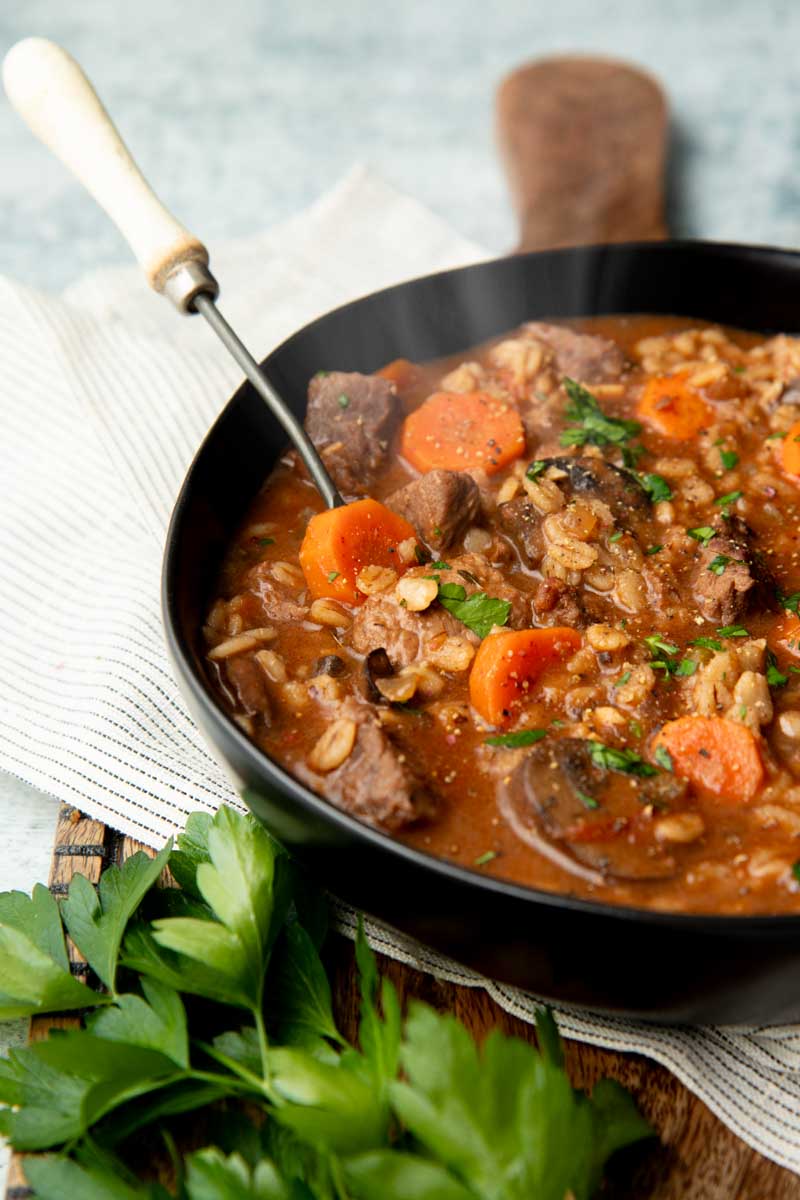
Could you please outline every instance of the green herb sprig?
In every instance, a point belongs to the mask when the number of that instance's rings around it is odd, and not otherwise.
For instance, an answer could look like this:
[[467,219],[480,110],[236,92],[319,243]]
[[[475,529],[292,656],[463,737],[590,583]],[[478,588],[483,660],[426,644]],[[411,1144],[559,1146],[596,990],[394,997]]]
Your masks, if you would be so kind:
[[[536,1021],[540,1049],[494,1031],[479,1050],[462,1023],[416,1002],[403,1020],[394,985],[380,975],[360,924],[355,947],[361,989],[358,1045],[350,1045],[336,1026],[328,978],[319,953],[326,921],[322,900],[275,841],[253,819],[223,807],[215,817],[194,813],[174,852],[169,845],[154,860],[142,853],[103,874],[98,891],[77,875],[61,910],[46,888],[0,894],[0,1019],[72,1009],[85,1012],[82,1026],[13,1051],[0,1065],[0,1130],[25,1157],[25,1172],[39,1200],[60,1200],[69,1195],[108,1200],[169,1200],[175,1193],[136,1178],[141,1139],[159,1131],[172,1154],[180,1200],[226,1200],[245,1195],[274,1200],[398,1200],[412,1196],[459,1200],[525,1200],[533,1196],[590,1200],[612,1151],[652,1134],[625,1091],[609,1079],[597,1083],[590,1099],[570,1086],[554,1021],[545,1010]],[[183,1158],[175,1148],[174,1119],[216,1105],[199,1123],[211,1143]],[[104,986],[103,990],[80,983],[69,974],[64,925]],[[167,862],[180,887],[155,888],[156,880]]]
[[622,446],[641,431],[641,425],[638,421],[609,417],[603,412],[597,400],[588,390],[572,379],[564,377],[563,385],[569,400],[565,410],[566,417],[578,423],[564,430],[559,438],[562,446],[589,444],[600,447],[612,445]]

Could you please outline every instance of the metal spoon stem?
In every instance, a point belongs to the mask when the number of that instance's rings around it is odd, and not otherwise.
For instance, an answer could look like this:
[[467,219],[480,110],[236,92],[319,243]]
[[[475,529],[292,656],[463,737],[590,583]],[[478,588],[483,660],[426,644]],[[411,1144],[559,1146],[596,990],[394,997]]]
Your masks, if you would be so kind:
[[193,298],[192,305],[205,319],[245,373],[251,384],[267,405],[272,413],[281,424],[300,455],[327,507],[334,508],[345,503],[333,482],[315,447],[303,427],[273,387],[258,363],[252,356],[217,307],[212,296],[206,293],[200,293]]

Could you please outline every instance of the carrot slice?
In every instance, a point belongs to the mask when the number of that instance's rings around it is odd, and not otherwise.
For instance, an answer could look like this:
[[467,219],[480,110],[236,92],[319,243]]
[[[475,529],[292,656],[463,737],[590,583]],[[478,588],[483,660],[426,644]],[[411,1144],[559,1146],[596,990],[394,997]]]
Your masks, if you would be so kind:
[[666,436],[681,440],[690,440],[713,421],[714,413],[697,392],[687,384],[685,371],[672,375],[650,379],[645,387],[637,408],[638,416],[658,432]]
[[783,468],[789,475],[800,476],[800,420],[791,427],[786,436],[781,442],[781,460]]
[[719,717],[685,716],[664,724],[654,741],[654,748],[664,747],[669,753],[675,773],[691,782],[700,797],[732,805],[746,804],[755,796],[764,778],[764,770],[756,739],[747,727],[729,719]]
[[482,641],[474,659],[469,679],[469,691],[471,703],[484,720],[493,725],[506,725],[513,715],[514,710],[527,696],[532,685],[547,667],[571,655],[581,644],[580,634],[570,627],[552,627],[503,632],[491,634]]
[[402,358],[397,358],[376,371],[375,375],[395,384],[397,389],[401,391],[413,382],[417,369],[409,360]]
[[416,410],[407,417],[402,428],[401,453],[418,471],[426,472],[437,468],[459,470],[481,467],[491,476],[525,451],[525,433],[518,413],[512,405],[484,392],[458,393],[439,392],[432,395]]
[[356,587],[356,579],[362,568],[369,565],[391,566],[401,575],[410,564],[400,562],[398,544],[410,538],[416,542],[418,536],[410,523],[375,500],[366,498],[344,506],[318,513],[309,521],[299,554],[300,563],[310,592],[315,598],[328,597],[351,603],[361,603],[365,597]]

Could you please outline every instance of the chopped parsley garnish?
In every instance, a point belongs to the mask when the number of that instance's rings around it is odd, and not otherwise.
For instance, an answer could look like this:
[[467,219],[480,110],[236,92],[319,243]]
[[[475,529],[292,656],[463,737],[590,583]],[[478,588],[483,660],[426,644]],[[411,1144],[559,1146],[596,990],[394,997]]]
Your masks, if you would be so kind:
[[659,745],[654,752],[654,759],[664,770],[672,772],[674,768],[671,756],[667,748],[663,745]]
[[451,569],[449,564],[447,562],[439,560],[440,561],[435,561],[430,564],[430,567],[435,570]]
[[517,748],[532,745],[546,737],[548,731],[538,728],[515,731],[505,734],[491,736],[485,739],[485,744],[492,746],[500,746],[508,748]]
[[664,654],[673,655],[678,653],[679,647],[666,641],[659,635],[651,635],[643,639],[644,643],[653,654]]
[[788,431],[779,431],[772,433],[765,438],[766,441],[781,439],[785,439],[788,435]]
[[702,526],[687,530],[688,535],[698,541],[705,545],[717,535],[718,531],[710,526]]
[[618,688],[623,686],[630,680],[632,671],[628,670],[624,672],[614,684],[614,688]]
[[784,609],[797,615],[800,615],[800,591],[789,594],[779,593],[778,598],[780,604]]
[[436,537],[441,537],[442,535],[442,531],[440,527],[436,526],[433,527],[433,532]]
[[642,737],[642,728],[641,723],[637,720],[633,719],[629,721],[629,727],[634,736],[640,738]]
[[717,576],[721,576],[723,574],[726,567],[732,560],[729,556],[723,554],[719,554],[712,560],[707,569]]
[[427,560],[427,555],[421,546],[417,543],[414,548],[414,553],[419,565],[425,565]]
[[645,555],[650,556],[655,555],[663,549],[663,544],[656,544],[649,547],[645,550]]
[[623,466],[629,469],[635,470],[640,458],[649,452],[645,446],[640,444],[631,446],[623,446],[621,449]]
[[785,686],[788,682],[788,675],[781,672],[778,666],[776,656],[773,651],[768,649],[766,656],[766,680],[769,686],[779,688]]
[[667,501],[673,498],[673,492],[667,481],[661,475],[650,473],[645,473],[638,476],[639,482],[650,498],[653,503],[663,501]]
[[645,644],[654,656],[648,664],[652,669],[664,671],[665,676],[674,675],[680,677],[692,676],[697,669],[698,664],[695,660],[688,658],[679,659],[675,657],[679,652],[679,646],[667,642],[658,635],[652,635],[643,639]]
[[609,543],[614,543],[620,540],[623,536],[623,531],[616,531],[614,534],[610,535],[608,539]]
[[611,445],[622,445],[641,431],[640,422],[610,417],[603,413],[594,395],[571,378],[564,377],[563,385],[569,399],[565,412],[566,417],[579,424],[564,430],[560,437],[561,445],[566,446],[587,444],[601,447]]
[[337,570],[333,570],[327,575],[328,582],[334,582],[336,578],[338,578],[340,574]]
[[348,408],[350,403],[350,398],[345,394],[343,393],[338,396],[337,401],[339,405],[342,409]]
[[792,865],[791,872],[794,879],[800,882],[800,861],[797,861]]
[[511,611],[511,602],[493,597],[479,591],[467,596],[466,590],[462,585],[453,583],[439,584],[438,599],[442,606],[481,638],[486,637],[494,626],[502,626],[506,624]]
[[743,496],[743,492],[739,489],[726,494],[723,496],[718,498],[714,501],[715,505],[725,507],[735,502]]
[[709,637],[699,637],[690,641],[689,644],[720,653],[723,649],[722,643],[716,639]]
[[263,547],[269,546],[275,544],[275,539],[271,537],[264,537],[258,539],[258,544]]
[[746,637],[750,636],[748,630],[740,624],[733,624],[716,629],[717,635],[725,639],[740,637]]
[[595,740],[588,740],[588,745],[593,764],[599,768],[617,771],[641,777],[649,777],[658,773],[656,767],[645,761],[636,751],[608,746]]
[[478,867],[486,865],[497,857],[497,852],[492,850],[488,850],[476,858],[473,865]]
[[530,464],[525,473],[526,477],[530,480],[535,480],[539,475],[543,473],[547,466],[547,462],[544,460],[535,460]]
[[600,807],[599,801],[592,796],[576,788],[575,793],[578,798],[585,807],[590,810],[594,810]]
[[329,371],[320,369],[315,374],[314,378],[322,378],[327,377],[330,373]]
[[726,471],[734,468],[739,462],[739,455],[734,451],[724,450],[720,452],[720,457],[723,467]]

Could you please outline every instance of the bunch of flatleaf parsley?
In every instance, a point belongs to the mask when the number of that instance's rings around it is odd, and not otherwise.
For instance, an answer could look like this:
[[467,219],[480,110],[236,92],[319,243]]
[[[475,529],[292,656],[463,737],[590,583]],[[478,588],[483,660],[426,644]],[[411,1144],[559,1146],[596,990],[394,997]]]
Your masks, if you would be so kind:
[[[83,1013],[82,1028],[57,1032],[0,1060],[0,1130],[25,1157],[24,1168],[39,1200],[127,1200],[181,1197],[185,1200],[559,1200],[589,1198],[612,1151],[651,1133],[626,1092],[610,1079],[597,1084],[591,1099],[572,1088],[562,1067],[560,1041],[548,1013],[537,1024],[541,1050],[494,1031],[479,1050],[459,1021],[416,1003],[403,1020],[393,984],[378,978],[376,962],[360,929],[356,947],[361,996],[358,1047],[347,1044],[334,1022],[329,982],[318,952],[326,929],[324,904],[279,845],[253,820],[224,807],[216,816],[192,815],[175,851],[168,845],[154,860],[141,853],[104,873],[97,890],[77,875],[60,909],[46,888],[0,894],[0,1019],[69,1010]],[[174,1190],[138,1179],[133,1169],[157,1138],[173,1159]],[[99,980],[96,990],[72,977],[65,948],[64,925]],[[175,1147],[176,1123],[189,1112],[208,1145],[183,1157]],[[167,864],[180,887],[156,888],[156,881]]]

